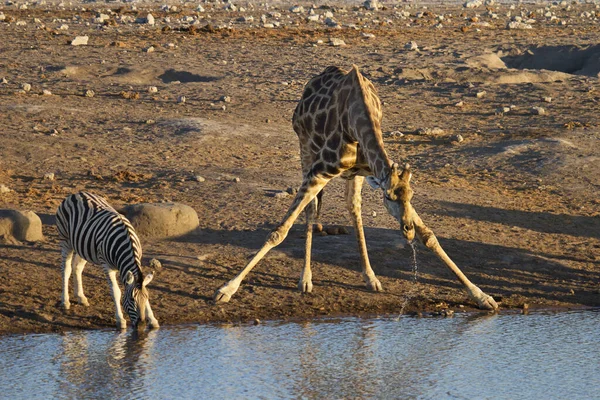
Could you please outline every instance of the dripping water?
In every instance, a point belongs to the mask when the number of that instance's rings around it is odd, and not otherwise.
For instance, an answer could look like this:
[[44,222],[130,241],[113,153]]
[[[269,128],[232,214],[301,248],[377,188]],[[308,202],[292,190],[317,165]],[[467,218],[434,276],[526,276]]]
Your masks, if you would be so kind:
[[400,318],[409,302],[415,296],[417,287],[418,277],[417,254],[415,243],[413,240],[408,243],[412,251],[412,270],[413,274],[412,281],[412,286],[410,290],[405,294],[404,300],[400,309],[398,319]]

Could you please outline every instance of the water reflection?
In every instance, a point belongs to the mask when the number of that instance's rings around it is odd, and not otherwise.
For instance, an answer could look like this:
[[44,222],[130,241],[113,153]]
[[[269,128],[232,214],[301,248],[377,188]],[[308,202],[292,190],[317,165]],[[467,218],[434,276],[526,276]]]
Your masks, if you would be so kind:
[[62,335],[0,336],[0,369],[6,378],[0,382],[1,398],[117,398],[121,399],[222,398],[485,398],[503,399],[526,398],[593,398],[600,383],[599,342],[600,312],[578,312],[574,313],[515,315],[457,315],[453,318],[348,319],[291,323],[269,323],[258,326],[193,326],[164,328],[146,332],[75,332]]
[[132,330],[128,332],[75,332],[62,335],[60,351],[55,358],[59,365],[61,380],[56,396],[64,398],[81,398],[81,394],[94,398],[120,398],[137,394],[143,389],[148,372],[152,370],[155,360],[152,350],[153,344],[157,336],[157,330],[144,332]]

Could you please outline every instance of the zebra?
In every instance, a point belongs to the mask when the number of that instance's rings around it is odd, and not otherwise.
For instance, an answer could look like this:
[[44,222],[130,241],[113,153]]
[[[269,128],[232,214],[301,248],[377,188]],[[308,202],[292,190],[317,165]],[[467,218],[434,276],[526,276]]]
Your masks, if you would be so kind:
[[59,206],[56,213],[56,224],[58,229],[62,259],[63,282],[62,305],[67,311],[70,307],[68,286],[73,264],[75,272],[75,294],[80,304],[88,307],[89,303],[83,291],[82,280],[82,272],[87,262],[103,265],[108,276],[116,311],[117,328],[126,329],[126,323],[120,303],[121,291],[117,282],[117,272],[124,287],[122,306],[128,314],[134,329],[147,318],[152,328],[158,328],[159,324],[152,311],[149,301],[147,286],[153,278],[153,273],[144,276],[141,268],[142,250],[139,239],[128,219],[119,213],[102,197],[86,192],[80,192],[68,196]]

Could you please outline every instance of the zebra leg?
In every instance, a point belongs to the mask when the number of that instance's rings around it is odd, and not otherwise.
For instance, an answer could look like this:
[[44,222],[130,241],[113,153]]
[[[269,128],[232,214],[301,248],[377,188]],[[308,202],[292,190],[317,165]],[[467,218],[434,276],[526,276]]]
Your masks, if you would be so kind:
[[154,315],[150,305],[150,304],[149,300],[146,305],[146,313],[147,317],[146,318],[149,323],[151,328],[159,328],[160,326],[157,320]]
[[82,280],[82,272],[86,264],[86,260],[85,260],[76,254],[73,259],[75,276],[74,285],[75,283],[75,293],[78,300],[79,304],[83,305],[87,307],[89,304],[88,300],[84,294]]
[[69,292],[69,281],[72,269],[72,263],[74,252],[67,243],[63,241],[61,244],[62,266],[63,276],[63,283],[62,304],[63,308],[67,311],[70,307]]
[[111,269],[105,265],[105,268],[107,272],[111,289],[112,296],[115,303],[116,309],[116,313],[117,329],[126,329],[126,321],[123,315],[121,304],[121,290],[118,284],[116,275],[118,271]]

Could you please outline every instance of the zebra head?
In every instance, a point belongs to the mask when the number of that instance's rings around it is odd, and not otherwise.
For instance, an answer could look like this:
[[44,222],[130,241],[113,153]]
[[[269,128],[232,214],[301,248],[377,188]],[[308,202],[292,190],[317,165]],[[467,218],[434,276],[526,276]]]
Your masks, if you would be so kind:
[[122,306],[126,311],[130,318],[132,324],[134,328],[137,328],[140,323],[145,323],[146,317],[146,309],[149,300],[149,296],[147,286],[153,279],[153,272],[144,277],[140,272],[137,279],[131,271],[127,271],[126,278],[125,293]]

